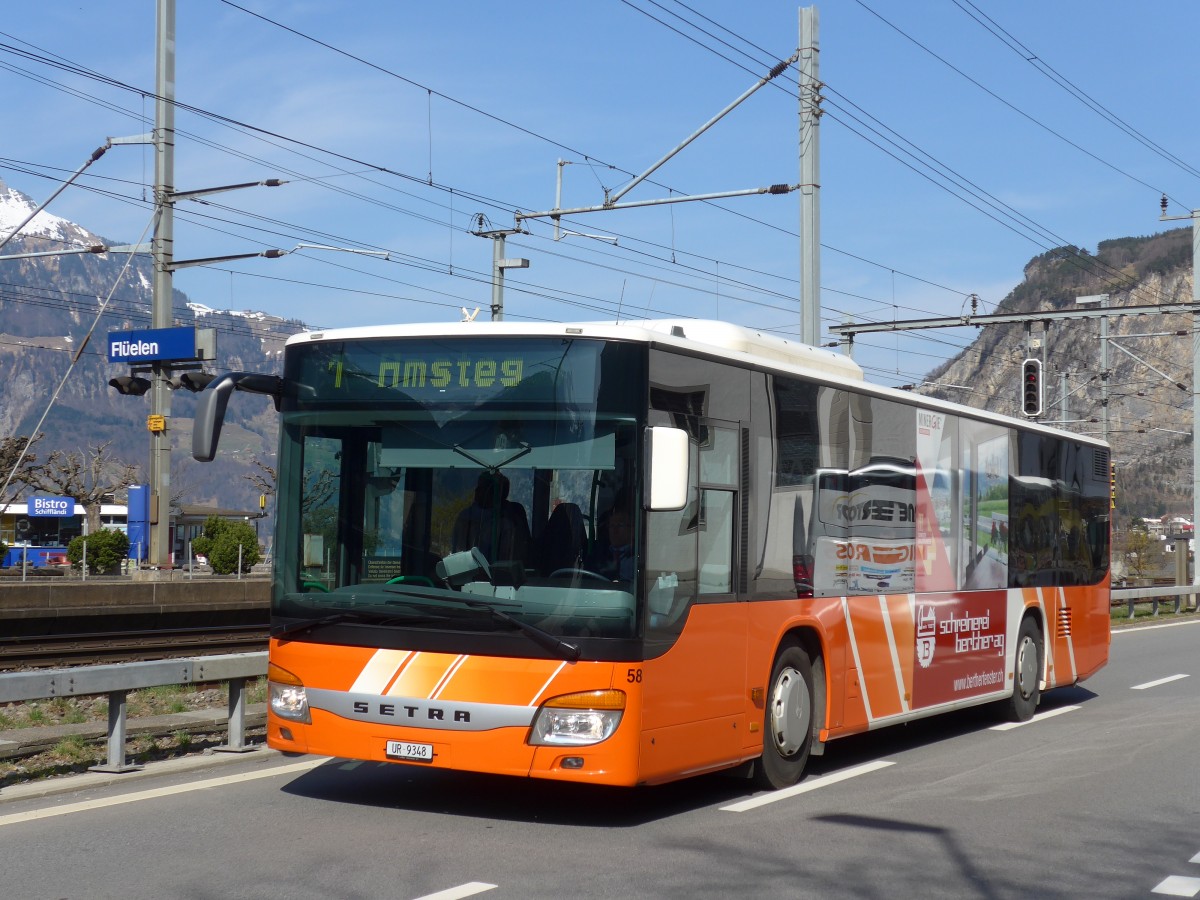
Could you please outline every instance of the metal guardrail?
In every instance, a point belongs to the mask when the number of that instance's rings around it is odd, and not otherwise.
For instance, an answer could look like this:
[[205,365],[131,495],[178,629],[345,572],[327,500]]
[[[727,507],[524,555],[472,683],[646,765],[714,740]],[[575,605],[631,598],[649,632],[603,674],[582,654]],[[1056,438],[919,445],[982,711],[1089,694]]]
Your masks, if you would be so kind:
[[1193,597],[1186,609],[1197,610],[1197,595],[1200,595],[1200,585],[1166,585],[1137,588],[1115,589],[1110,591],[1113,603],[1126,602],[1128,606],[1128,617],[1132,619],[1135,613],[1135,605],[1140,602],[1151,602],[1153,606],[1152,614],[1157,616],[1160,601],[1164,598],[1174,598],[1174,611],[1177,615],[1182,611],[1183,597]]
[[246,680],[267,674],[267,652],[262,652],[220,655],[0,674],[0,703],[17,702],[75,696],[108,695],[107,759],[104,764],[91,767],[91,771],[114,773],[136,771],[142,767],[127,763],[125,755],[127,695],[129,691],[159,686],[223,682],[229,682],[227,743],[214,749],[227,752],[245,752],[256,748],[246,743]]

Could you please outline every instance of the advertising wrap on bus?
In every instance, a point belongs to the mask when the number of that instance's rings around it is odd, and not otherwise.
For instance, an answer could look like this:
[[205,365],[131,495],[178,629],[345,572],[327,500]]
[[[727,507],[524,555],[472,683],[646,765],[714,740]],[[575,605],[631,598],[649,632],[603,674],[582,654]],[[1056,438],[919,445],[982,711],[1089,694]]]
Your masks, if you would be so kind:
[[915,581],[915,564],[913,548],[915,496],[913,468],[881,463],[852,473],[823,471],[818,473],[814,529],[815,589],[822,595],[907,592],[913,590]]

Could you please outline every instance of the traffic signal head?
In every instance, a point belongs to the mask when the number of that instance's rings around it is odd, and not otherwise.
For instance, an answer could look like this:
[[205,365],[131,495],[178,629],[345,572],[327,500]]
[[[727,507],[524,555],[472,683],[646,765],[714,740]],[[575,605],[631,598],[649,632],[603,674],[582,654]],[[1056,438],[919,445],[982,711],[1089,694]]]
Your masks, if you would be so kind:
[[138,396],[143,395],[151,388],[152,382],[148,379],[133,375],[121,376],[110,379],[109,385],[117,390],[120,394]]
[[1033,357],[1024,361],[1022,369],[1022,410],[1025,416],[1036,417],[1041,415],[1043,404],[1042,381],[1042,361]]
[[218,376],[201,372],[192,372],[188,371],[181,374],[179,378],[180,386],[192,392],[200,392]]

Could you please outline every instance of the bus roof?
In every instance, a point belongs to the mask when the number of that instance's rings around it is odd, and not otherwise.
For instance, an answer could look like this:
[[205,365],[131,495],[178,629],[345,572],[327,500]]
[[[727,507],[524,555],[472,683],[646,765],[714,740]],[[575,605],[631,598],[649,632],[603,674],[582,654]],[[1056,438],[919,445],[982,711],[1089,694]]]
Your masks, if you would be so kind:
[[394,337],[535,336],[572,336],[664,344],[692,350],[714,349],[724,355],[733,352],[744,354],[752,360],[785,363],[837,378],[863,381],[862,369],[847,356],[760,331],[720,321],[692,319],[663,319],[619,323],[614,322],[529,323],[489,322],[430,323],[343,328],[293,335],[287,342],[288,346],[318,340],[334,341]]
[[758,330],[716,320],[688,319],[660,319],[623,322],[580,322],[544,323],[473,321],[360,326],[299,333],[287,339],[287,347],[317,341],[337,341],[386,338],[497,336],[564,336],[652,343],[698,353],[708,353],[734,361],[742,354],[748,364],[808,375],[830,382],[853,382],[856,389],[902,401],[911,405],[1073,439],[1100,446],[1108,446],[1098,438],[1060,430],[1035,422],[865,382],[862,368],[846,355],[823,348],[818,348]]

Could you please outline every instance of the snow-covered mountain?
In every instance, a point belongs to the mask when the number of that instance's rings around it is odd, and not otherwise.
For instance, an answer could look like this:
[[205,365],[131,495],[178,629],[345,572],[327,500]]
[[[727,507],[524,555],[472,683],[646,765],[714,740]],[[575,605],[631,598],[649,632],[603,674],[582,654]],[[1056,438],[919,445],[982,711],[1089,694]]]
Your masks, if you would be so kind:
[[[149,456],[148,397],[122,396],[107,384],[110,378],[127,373],[127,367],[109,363],[105,349],[107,332],[151,327],[152,271],[148,256],[135,257],[125,273],[126,254],[81,254],[0,260],[0,437],[30,433],[64,376],[67,381],[41,429],[46,434],[38,450],[80,450],[110,440],[116,457],[145,467]],[[272,464],[277,431],[275,411],[269,402],[231,404],[218,460],[211,464],[196,463],[190,457],[190,429],[195,396],[180,389],[172,397],[172,492],[182,503],[210,503],[230,508],[257,508],[257,490],[241,475],[258,470],[247,460],[251,454]],[[175,325],[214,328],[217,333],[217,358],[210,371],[278,371],[284,339],[306,326],[257,311],[217,309],[176,292],[172,303]],[[128,243],[105,239],[77,224],[42,211],[0,250],[0,256]],[[0,181],[0,242],[37,208],[31,199]],[[91,337],[72,369],[72,360],[90,332]],[[112,295],[97,323],[102,302]]]

